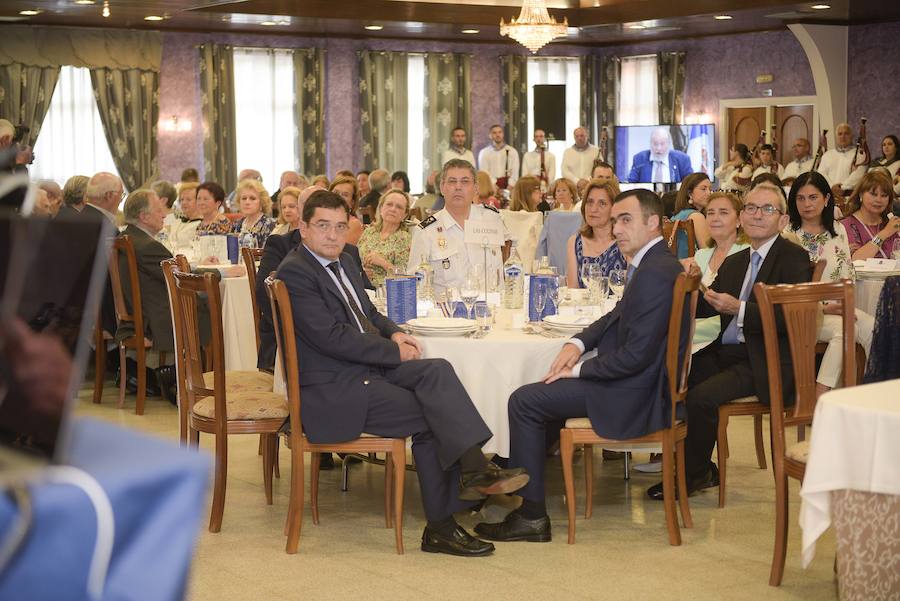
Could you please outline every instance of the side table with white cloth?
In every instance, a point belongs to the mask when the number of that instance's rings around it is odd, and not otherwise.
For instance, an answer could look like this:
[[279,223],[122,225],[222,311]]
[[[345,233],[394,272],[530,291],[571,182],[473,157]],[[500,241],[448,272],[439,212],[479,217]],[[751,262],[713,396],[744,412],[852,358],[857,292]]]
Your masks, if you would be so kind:
[[815,412],[806,470],[801,492],[800,525],[803,531],[802,559],[805,568],[814,558],[816,541],[834,520],[836,529],[839,596],[843,601],[858,600],[900,599],[900,460],[900,379],[867,385],[838,389],[828,392],[819,399]]
[[875,269],[865,268],[865,261],[854,261],[855,270],[857,278],[855,282],[855,292],[856,308],[875,317],[882,288],[887,277],[900,275],[900,269]]
[[222,300],[223,336],[224,340],[225,370],[253,371],[257,369],[258,354],[257,350],[252,301],[250,295],[247,275],[238,277],[223,277],[220,282],[220,288]]

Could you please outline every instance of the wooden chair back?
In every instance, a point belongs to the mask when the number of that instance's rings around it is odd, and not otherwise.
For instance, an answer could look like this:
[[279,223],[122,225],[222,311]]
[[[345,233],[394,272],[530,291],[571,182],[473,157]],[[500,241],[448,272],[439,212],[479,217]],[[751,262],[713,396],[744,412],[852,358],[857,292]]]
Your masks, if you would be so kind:
[[[756,284],[754,289],[761,316],[769,378],[773,462],[783,459],[786,448],[785,427],[811,425],[816,402],[816,377],[815,352],[817,340],[817,319],[821,301],[840,301],[843,305],[843,364],[844,386],[856,385],[856,362],[854,312],[855,305],[853,283],[847,279],[838,282],[767,286],[761,283]],[[795,390],[793,407],[786,415],[778,334],[778,330],[786,332],[793,372]]]
[[[173,273],[177,298],[176,302],[181,314],[181,323],[184,342],[185,382],[185,394],[187,401],[188,416],[197,400],[214,395],[214,411],[220,434],[225,435],[226,429],[224,341],[223,335],[221,294],[219,285],[220,275],[216,272],[206,272],[198,275],[177,269]],[[212,357],[213,385],[211,389],[207,387],[203,375],[203,356],[200,334],[199,307],[202,296],[206,297],[210,321],[211,338],[209,346]]]
[[668,218],[664,218],[662,225],[662,234],[664,239],[669,246],[670,250],[674,249],[673,248],[673,236],[674,222]]
[[241,254],[247,274],[253,313],[253,321],[255,329],[256,345],[257,352],[258,354],[261,342],[260,335],[260,317],[259,300],[256,293],[256,263],[263,257],[263,248],[253,248],[241,247]]
[[293,316],[289,293],[284,282],[271,275],[265,279],[265,285],[272,309],[273,324],[276,336],[276,341],[282,362],[282,370],[288,402],[290,426],[290,436],[291,448],[300,449],[302,442],[301,399],[298,363],[298,349],[296,341]]
[[683,219],[683,220],[664,222],[663,227],[663,236],[669,246],[671,252],[677,256],[678,236],[679,231],[684,231],[687,238],[688,257],[694,257],[697,245],[695,232],[693,222],[689,219]]
[[[118,323],[130,322],[134,324],[135,338],[143,345],[144,328],[141,301],[140,283],[138,275],[136,257],[133,244],[128,234],[113,238],[113,244],[110,252],[109,265],[110,280],[113,293],[115,312]],[[131,302],[131,309],[129,309],[123,284],[128,286]],[[128,272],[123,276],[122,268],[123,261]]]
[[811,282],[820,282],[824,273],[827,263],[826,259],[821,259],[817,261],[811,261],[812,267],[812,275]]
[[[693,317],[696,313],[699,295],[699,286],[701,278],[699,273],[690,274],[683,272],[677,276],[674,286],[672,307],[670,314],[666,347],[666,363],[671,401],[671,427],[675,428],[677,405],[685,403],[688,387],[688,378],[691,362],[691,344],[694,334],[696,321]],[[688,331],[686,337],[687,345],[682,351],[680,342],[685,338],[683,330],[686,324]]]

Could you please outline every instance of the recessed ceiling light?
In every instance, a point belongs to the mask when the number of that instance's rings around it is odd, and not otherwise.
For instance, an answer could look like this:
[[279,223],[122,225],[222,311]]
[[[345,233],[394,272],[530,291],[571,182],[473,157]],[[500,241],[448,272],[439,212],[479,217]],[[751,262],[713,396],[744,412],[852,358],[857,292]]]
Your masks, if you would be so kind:
[[96,3],[96,0],[74,0],[74,4],[79,5],[92,5]]
[[720,20],[730,20],[734,18],[730,15],[716,15],[713,19]]
[[368,25],[364,27],[366,30],[375,31],[379,31],[383,29],[383,26],[377,25]]
[[642,30],[647,28],[643,25],[639,24],[633,24],[628,26],[629,29],[636,30]]
[[19,11],[19,14],[25,16],[33,16],[41,14],[42,10],[32,9],[30,10],[23,10]]
[[811,6],[812,9],[817,10],[826,10],[831,8],[832,7],[828,4],[815,4]]
[[163,16],[155,15],[149,15],[145,17],[144,18],[145,21],[161,21],[165,18]]
[[462,32],[460,33],[467,34],[477,34],[481,31],[477,29],[464,29],[460,31]]
[[267,26],[275,26],[277,23],[274,21],[271,20],[261,21],[260,25]]

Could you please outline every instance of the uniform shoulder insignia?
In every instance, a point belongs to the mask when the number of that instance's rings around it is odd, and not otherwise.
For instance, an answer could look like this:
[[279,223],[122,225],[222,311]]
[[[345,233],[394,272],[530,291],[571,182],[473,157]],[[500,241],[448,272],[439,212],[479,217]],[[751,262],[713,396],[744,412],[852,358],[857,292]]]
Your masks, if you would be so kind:
[[422,221],[417,226],[423,229],[424,229],[436,222],[437,218],[433,215],[428,217]]
[[481,205],[486,209],[498,214],[500,213],[499,209],[493,206],[488,204]]

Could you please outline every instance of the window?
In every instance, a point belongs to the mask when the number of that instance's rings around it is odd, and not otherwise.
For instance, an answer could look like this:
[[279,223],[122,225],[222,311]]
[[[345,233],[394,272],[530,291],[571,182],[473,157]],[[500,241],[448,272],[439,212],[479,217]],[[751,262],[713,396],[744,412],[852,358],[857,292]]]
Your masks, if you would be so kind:
[[237,170],[256,169],[262,174],[264,187],[272,194],[279,186],[281,173],[288,170],[299,170],[299,159],[295,151],[296,126],[294,112],[294,77],[292,52],[288,50],[245,48],[233,48],[235,99],[236,145]]
[[622,58],[621,65],[620,90],[618,112],[618,125],[654,125],[658,123],[657,63],[655,54]]
[[[410,189],[412,194],[421,194],[424,190],[423,133],[426,127],[424,114],[425,82],[425,56],[421,54],[408,54],[408,74],[407,84],[408,106],[408,125],[407,164],[406,169],[410,182]],[[438,143],[435,139],[432,143]]]
[[[534,129],[534,112],[533,85],[566,85],[566,117],[565,138],[549,141],[548,149],[556,155],[560,160],[566,148],[574,143],[574,138],[570,138],[577,127],[581,126],[580,119],[580,64],[578,58],[528,58],[527,66],[528,96],[527,100],[528,110],[528,148],[532,150]],[[595,145],[598,140],[591,140]],[[558,177],[561,172],[558,167]]]
[[91,83],[89,69],[62,65],[49,108],[34,148],[35,162],[29,169],[31,177],[38,179],[49,179],[63,185],[67,179],[75,175],[85,175],[89,177],[101,171],[118,174],[104,133]]

